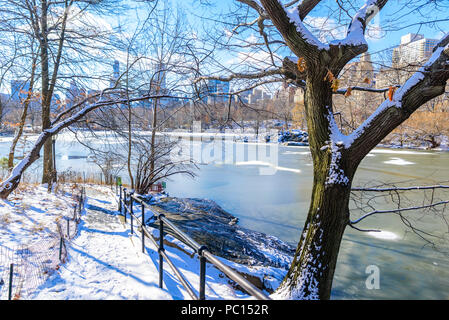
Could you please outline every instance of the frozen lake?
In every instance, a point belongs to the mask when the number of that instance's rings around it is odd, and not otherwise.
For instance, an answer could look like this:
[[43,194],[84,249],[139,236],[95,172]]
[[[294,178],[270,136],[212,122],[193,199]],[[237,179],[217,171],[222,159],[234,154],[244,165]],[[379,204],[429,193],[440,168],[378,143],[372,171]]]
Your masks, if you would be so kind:
[[[308,211],[312,179],[312,165],[308,147],[294,147],[278,146],[270,151],[270,160],[250,159],[228,163],[224,161],[201,162],[195,179],[182,176],[178,176],[167,182],[167,190],[172,196],[206,198],[214,200],[226,210],[239,218],[239,223],[245,227],[273,235],[295,246],[299,238]],[[362,227],[380,229],[385,232],[379,234],[359,232],[348,227],[341,247],[333,288],[333,299],[449,299],[449,257],[423,245],[425,243],[409,231],[395,214],[387,214],[368,219]],[[412,185],[431,185],[449,180],[449,152],[382,149],[376,149],[361,163],[356,176],[354,186],[362,185],[373,180],[388,182],[406,182]],[[88,151],[81,145],[75,142],[67,134],[58,138],[56,146],[57,154],[56,162],[58,171],[69,169],[82,172],[98,172],[98,167],[87,160]],[[368,275],[364,272],[369,265],[376,265],[380,271],[380,289],[367,289],[365,282]],[[232,148],[243,148],[249,154],[250,148],[261,148],[261,145],[237,143],[231,141],[226,144]],[[423,222],[427,230],[441,230],[441,221],[428,219]],[[0,157],[8,154],[9,140],[3,136],[0,140]],[[202,151],[209,143],[196,141]],[[39,163],[29,171],[39,172]],[[266,168],[273,169],[262,173]],[[127,174],[123,173],[124,181]]]

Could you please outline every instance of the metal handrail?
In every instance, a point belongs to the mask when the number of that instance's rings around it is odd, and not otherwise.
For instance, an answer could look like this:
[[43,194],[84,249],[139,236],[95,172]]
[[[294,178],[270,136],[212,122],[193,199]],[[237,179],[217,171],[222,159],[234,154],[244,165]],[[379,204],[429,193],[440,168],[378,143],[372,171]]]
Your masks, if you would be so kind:
[[[194,292],[191,286],[187,281],[182,275],[182,274],[176,267],[168,256],[166,255],[165,250],[161,250],[160,253],[167,261],[172,269],[176,275],[188,292],[190,296],[194,299],[198,299],[197,295]],[[133,213],[129,212],[131,216],[133,216],[136,221],[140,223],[142,231],[153,243],[156,247],[156,248],[160,248],[156,240],[152,234],[148,232],[147,228],[146,227],[142,225],[142,221],[136,216]]]
[[[163,269],[163,259],[165,259],[188,292],[190,296],[194,299],[204,300],[205,298],[206,267],[205,266],[206,260],[216,267],[239,285],[248,293],[254,297],[261,300],[270,300],[270,298],[246,279],[240,274],[222,262],[204,246],[199,244],[180,229],[162,214],[154,210],[152,206],[135,196],[133,191],[129,192],[123,187],[123,198],[122,195],[122,185],[120,185],[119,204],[119,210],[122,214],[122,208],[125,208],[125,223],[126,221],[126,212],[130,213],[131,221],[131,233],[133,233],[133,217],[140,224],[142,231],[142,249],[144,252],[144,239],[145,235],[150,238],[158,250],[160,260],[159,263],[159,285],[162,289]],[[199,298],[194,292],[191,286],[176,267],[166,254],[163,245],[163,228],[165,224],[178,236],[183,240],[198,254],[200,261],[200,281]],[[141,206],[142,216],[144,216],[145,208],[149,209],[152,214],[159,220],[159,244],[150,232],[149,232],[144,224],[144,217],[141,221],[134,215],[132,202],[137,201]],[[129,197],[130,206],[125,200]]]

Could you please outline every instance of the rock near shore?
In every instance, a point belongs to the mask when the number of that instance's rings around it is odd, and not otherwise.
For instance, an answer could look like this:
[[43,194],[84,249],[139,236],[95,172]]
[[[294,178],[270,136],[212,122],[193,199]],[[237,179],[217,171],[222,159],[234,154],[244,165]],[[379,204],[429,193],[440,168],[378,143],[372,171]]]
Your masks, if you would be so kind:
[[[182,230],[200,244],[208,247],[209,251],[215,255],[234,262],[248,266],[260,266],[287,269],[291,262],[295,251],[293,247],[274,237],[266,234],[241,227],[237,224],[238,219],[224,210],[212,200],[193,198],[164,197],[157,200],[149,201],[155,211],[162,213]],[[158,228],[158,221],[153,217],[147,220],[145,224]],[[176,237],[167,227],[167,232]]]

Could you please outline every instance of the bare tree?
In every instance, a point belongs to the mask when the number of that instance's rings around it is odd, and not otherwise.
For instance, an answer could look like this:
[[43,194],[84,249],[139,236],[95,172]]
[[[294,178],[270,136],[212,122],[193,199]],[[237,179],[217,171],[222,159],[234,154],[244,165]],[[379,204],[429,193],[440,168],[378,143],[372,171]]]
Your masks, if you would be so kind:
[[15,150],[18,142],[22,135],[28,114],[28,110],[31,103],[33,99],[33,91],[35,80],[37,64],[37,55],[33,55],[31,63],[31,72],[29,85],[28,92],[26,92],[26,98],[21,102],[22,106],[22,112],[18,126],[13,139],[11,143],[8,158],[8,169],[12,170],[14,164]]
[[[24,159],[17,164],[6,179],[0,183],[0,198],[5,199],[16,189],[20,182],[22,176],[26,169],[40,157],[40,151],[46,141],[56,134],[83,119],[89,113],[99,108],[118,104],[122,104],[156,98],[155,95],[138,95],[124,99],[116,98],[124,93],[122,92],[117,92],[108,88],[99,93],[94,96],[87,97],[78,103],[63,111],[57,114],[50,127],[41,133],[32,147]],[[159,98],[168,96],[157,96]]]
[[[41,122],[43,131],[51,127],[51,115],[54,104],[55,93],[69,76],[73,81],[73,77],[81,74],[82,64],[86,65],[87,59],[92,64],[92,55],[88,52],[100,47],[104,48],[106,32],[95,26],[87,15],[89,11],[94,11],[99,14],[112,10],[109,0],[94,1],[78,0],[55,1],[41,0],[37,1],[27,0],[14,1],[6,0],[0,2],[1,21],[16,21],[14,28],[4,32],[23,34],[32,39],[38,43],[38,59],[39,69],[37,73],[41,81],[34,87],[40,88]],[[55,176],[53,165],[52,145],[49,140],[44,144],[43,161],[43,171],[42,182],[50,185]],[[82,59],[78,56],[82,52]]]
[[[352,216],[349,223],[350,227],[363,232],[380,232],[381,230],[366,226],[371,217],[386,215],[397,215],[410,232],[414,234],[426,244],[442,254],[449,255],[447,248],[447,242],[449,234],[449,223],[447,215],[447,208],[449,204],[449,186],[444,184],[421,186],[417,185],[411,186],[408,185],[404,186],[405,182],[399,183],[385,183],[373,181],[366,186],[353,188],[352,190],[350,211]],[[432,229],[427,227],[429,222],[432,222]],[[409,180],[406,184],[410,184]],[[382,206],[382,210],[378,208]]]
[[[361,5],[340,1],[330,13],[344,18],[338,19],[341,26],[349,20],[344,39],[323,37],[324,28],[313,26],[308,18],[310,12],[321,5],[325,6],[329,2],[317,0],[294,1],[262,0],[236,0],[240,5],[235,17],[241,18],[230,29],[230,35],[248,35],[244,29],[259,31],[261,42],[254,41],[252,48],[264,50],[271,67],[233,71],[228,75],[208,77],[229,81],[236,79],[256,79],[260,82],[267,78],[277,75],[293,85],[304,88],[305,92],[304,104],[312,156],[314,177],[311,200],[308,214],[290,270],[276,292],[278,296],[297,299],[329,299],[341,240],[346,227],[350,224],[348,203],[350,198],[352,181],[358,166],[362,160],[372,149],[422,105],[443,93],[449,76],[448,60],[449,54],[449,34],[442,38],[434,50],[432,57],[399,87],[371,88],[356,86],[341,89],[339,75],[349,62],[369,49],[365,36],[369,23],[387,4],[387,0],[363,0]],[[349,89],[369,92],[388,93],[388,96],[364,122],[346,135],[341,132],[335,117],[334,95],[347,93]],[[275,54],[282,47],[287,48],[295,57],[282,59]],[[410,7],[419,7],[430,5],[425,0],[401,7],[406,15]]]
[[126,169],[131,187],[140,193],[147,193],[155,182],[179,173],[193,175],[191,160],[173,159],[171,152],[177,147],[177,143],[171,141],[161,133],[163,126],[187,105],[184,96],[188,95],[190,67],[189,55],[195,54],[194,46],[190,47],[186,58],[187,47],[191,39],[187,30],[188,26],[182,19],[182,12],[175,13],[164,3],[157,3],[144,4],[146,11],[144,19],[136,18],[138,22],[133,31],[119,36],[121,40],[118,46],[124,57],[125,70],[114,85],[121,88],[125,100],[131,93],[152,94],[156,97],[139,103],[129,102],[106,109],[99,109],[89,115],[88,122],[82,124],[94,137],[98,136],[96,131],[103,130],[115,143],[100,150],[86,143],[82,143],[97,155],[111,152],[126,165]]

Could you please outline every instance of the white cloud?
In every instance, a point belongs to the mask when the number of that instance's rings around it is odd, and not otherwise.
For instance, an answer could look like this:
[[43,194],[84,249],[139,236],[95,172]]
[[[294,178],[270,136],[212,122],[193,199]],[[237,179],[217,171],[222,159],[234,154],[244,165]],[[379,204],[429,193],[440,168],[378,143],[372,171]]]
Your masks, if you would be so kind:
[[317,38],[322,42],[328,42],[332,40],[344,38],[346,33],[346,26],[338,24],[336,20],[326,17],[315,17],[307,16],[304,21],[304,23]]
[[[313,17],[309,16],[305,18],[304,23],[318,39],[322,42],[328,42],[332,40],[341,39],[345,38],[347,30],[348,25],[338,23],[335,19],[327,17]],[[366,39],[373,41],[379,40],[385,36],[385,32],[381,26],[380,19],[376,16],[370,23],[367,28],[366,33]]]
[[[265,69],[273,66],[271,61],[271,57],[269,53],[265,51],[260,50],[258,51],[242,51],[238,52],[236,56],[232,58],[227,61],[227,65],[237,65],[244,66],[244,65],[252,67],[252,68]],[[273,59],[274,57],[275,62],[279,62],[283,59],[275,54],[273,54]]]

